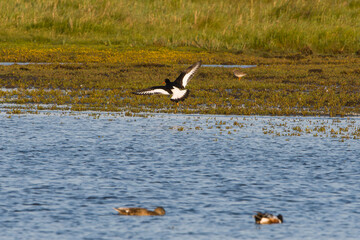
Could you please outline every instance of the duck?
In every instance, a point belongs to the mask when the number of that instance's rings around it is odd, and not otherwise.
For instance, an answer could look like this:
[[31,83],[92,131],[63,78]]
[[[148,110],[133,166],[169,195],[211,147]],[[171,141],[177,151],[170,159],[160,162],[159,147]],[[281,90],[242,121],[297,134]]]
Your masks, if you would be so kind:
[[183,101],[189,96],[190,90],[186,89],[186,87],[189,82],[193,77],[200,67],[202,63],[201,61],[198,61],[186,69],[187,70],[182,71],[175,81],[171,82],[169,79],[165,79],[165,86],[155,86],[133,92],[133,94],[140,95],[150,95],[159,94],[168,95],[172,95],[170,99],[172,101],[177,103],[177,105],[179,101]]
[[239,80],[243,77],[247,75],[239,70],[234,70],[234,72],[233,72],[235,77],[238,77],[239,79]]
[[256,212],[257,214],[252,216],[255,218],[255,223],[258,224],[272,224],[283,223],[283,216],[280,214],[276,216],[272,215],[273,214],[266,213]]
[[139,216],[160,216],[165,215],[165,209],[162,207],[158,207],[153,211],[151,211],[145,208],[129,208],[123,207],[125,208],[114,208],[120,215],[124,215]]

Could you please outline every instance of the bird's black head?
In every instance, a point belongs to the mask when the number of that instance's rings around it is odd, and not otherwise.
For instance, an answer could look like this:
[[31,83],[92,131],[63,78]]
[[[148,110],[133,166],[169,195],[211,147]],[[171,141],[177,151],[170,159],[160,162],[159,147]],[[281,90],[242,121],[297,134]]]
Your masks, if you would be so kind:
[[170,80],[169,79],[165,79],[165,83],[167,86],[170,82]]
[[278,216],[277,214],[277,218],[283,223],[283,217],[280,213]]

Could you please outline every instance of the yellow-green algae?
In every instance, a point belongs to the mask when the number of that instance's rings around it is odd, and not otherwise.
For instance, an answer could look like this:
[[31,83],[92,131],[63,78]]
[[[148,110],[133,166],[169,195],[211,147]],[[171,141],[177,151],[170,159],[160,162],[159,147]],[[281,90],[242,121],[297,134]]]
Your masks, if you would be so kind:
[[180,48],[174,49],[155,47],[143,49],[135,48],[123,48],[119,49],[113,48],[94,48],[74,46],[60,47],[40,47],[37,45],[31,45],[27,47],[20,46],[12,47],[7,45],[0,48],[0,62],[21,62],[44,63],[107,63],[112,64],[114,63],[127,65],[142,64],[187,64],[196,61],[201,60],[206,63],[211,64],[255,64],[260,62],[266,64],[266,63],[283,62],[288,59],[297,58],[305,58],[298,53],[285,55],[275,58],[277,60],[251,55],[247,55],[228,52],[212,52],[195,49]]

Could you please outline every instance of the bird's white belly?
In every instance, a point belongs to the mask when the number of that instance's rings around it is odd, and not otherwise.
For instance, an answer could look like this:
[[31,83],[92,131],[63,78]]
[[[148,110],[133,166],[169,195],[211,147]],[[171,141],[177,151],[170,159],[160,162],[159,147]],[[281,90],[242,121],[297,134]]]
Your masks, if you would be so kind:
[[181,99],[183,96],[184,98],[184,96],[188,90],[184,89],[180,89],[176,87],[174,87],[172,91],[173,93],[172,97],[170,98],[174,100]]

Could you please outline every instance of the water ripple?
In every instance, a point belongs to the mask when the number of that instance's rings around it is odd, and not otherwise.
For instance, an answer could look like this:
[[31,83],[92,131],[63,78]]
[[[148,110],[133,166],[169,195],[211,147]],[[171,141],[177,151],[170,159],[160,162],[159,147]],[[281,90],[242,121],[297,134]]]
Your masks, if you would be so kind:
[[[276,137],[262,133],[269,121],[292,124],[294,119],[261,117],[211,116],[191,116],[158,114],[148,118],[101,115],[99,119],[93,119],[85,114],[77,116],[57,114],[43,115],[22,115],[10,118],[0,113],[1,124],[0,133],[0,152],[1,156],[0,173],[0,229],[5,239],[116,239],[120,238],[153,239],[242,239],[265,238],[287,239],[292,238],[321,239],[338,238],[355,240],[360,233],[356,220],[360,217],[359,198],[360,165],[358,151],[360,144],[357,139],[341,142],[331,137],[316,138],[311,135],[304,135],[295,137],[283,136]],[[163,206],[168,213],[163,217],[133,218],[119,216],[112,208],[123,206],[143,206],[149,208]],[[252,217],[255,211],[269,211],[284,214],[285,224],[276,226],[255,226]],[[234,121],[241,122],[244,126],[233,131]],[[184,126],[186,131],[179,131],[172,126]],[[303,118],[304,124],[311,118]],[[322,121],[321,117],[311,120]],[[220,120],[227,124],[219,125]],[[202,126],[200,131],[195,126]]]

